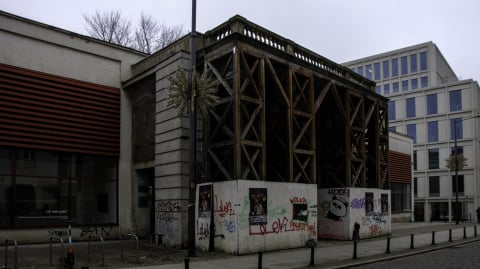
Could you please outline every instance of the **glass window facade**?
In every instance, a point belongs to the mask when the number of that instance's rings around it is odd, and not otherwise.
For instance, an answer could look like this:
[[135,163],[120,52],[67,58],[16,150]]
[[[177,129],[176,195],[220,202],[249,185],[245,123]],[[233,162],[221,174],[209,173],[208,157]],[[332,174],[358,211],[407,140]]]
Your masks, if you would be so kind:
[[[457,146],[457,148],[458,154],[462,154],[464,153],[463,148],[463,146]],[[456,153],[455,151],[455,147],[451,147],[451,154],[455,154]]]
[[420,78],[421,88],[425,88],[428,87],[428,77],[426,76],[424,76]]
[[376,86],[375,90],[377,94],[381,94],[381,86]]
[[463,110],[462,109],[462,105],[461,90],[455,90],[449,92],[450,110],[450,112],[459,111]]
[[358,68],[357,66],[357,70],[358,74],[364,76],[363,70],[363,66],[359,66]]
[[428,142],[436,142],[439,140],[438,127],[438,122],[436,121],[432,121],[427,123],[428,135]]
[[367,64],[366,67],[366,71],[365,69],[366,74],[366,78],[370,79],[371,81],[372,77],[372,72],[373,74],[372,66],[371,64]]
[[408,91],[408,80],[404,80],[401,82],[402,90],[403,91]]
[[392,197],[391,202],[392,203],[391,208],[392,212],[396,212],[398,213],[407,211],[411,210],[411,202],[410,204],[411,196],[411,189],[410,184],[401,183],[397,183],[392,182],[390,185],[391,193]]
[[380,63],[378,62],[376,63],[374,63],[374,76],[376,81],[377,79],[377,81],[381,79],[381,75],[380,77],[381,72],[380,67]]
[[395,101],[389,101],[388,104],[388,119],[391,120],[395,120],[396,118],[396,112],[395,105]]
[[418,89],[418,80],[419,79],[415,78],[411,80],[411,88],[412,90],[417,89]]
[[406,101],[406,117],[409,118],[414,117],[416,116],[415,99],[414,97],[410,98],[407,98]]
[[40,226],[63,225],[67,223],[78,224],[113,224],[117,222],[117,158],[34,150],[7,148],[2,147],[0,151],[0,167],[12,167],[16,169],[0,170],[1,181],[0,186],[0,226]]
[[404,75],[408,74],[408,60],[407,56],[403,56],[400,58],[401,66],[401,74]]
[[410,57],[410,72],[413,73],[417,72],[418,71],[417,62],[417,54],[411,54]]
[[384,95],[390,94],[390,84],[385,84],[383,85],[384,91]]
[[428,69],[427,58],[427,53],[425,52],[420,52],[420,70],[422,71],[426,71]]
[[418,180],[415,176],[414,178],[414,197],[417,197],[418,193]]
[[412,137],[414,145],[415,143],[416,145],[416,124],[407,124],[406,128],[407,130],[407,135],[411,137]]
[[431,169],[439,169],[439,150],[438,148],[434,148],[432,149],[428,149],[428,168]]
[[[465,189],[464,186],[464,175],[458,175],[458,193],[460,196],[464,196]],[[457,189],[456,186],[455,176],[453,174],[452,179],[452,196],[455,196],[456,194]]]
[[455,140],[455,135],[457,139],[462,139],[463,137],[463,120],[460,118],[452,118],[454,119],[450,119],[450,127],[451,139],[454,140]]
[[389,66],[389,62],[390,61],[387,60],[383,61],[383,79],[386,79],[390,77]]
[[393,83],[392,84],[392,89],[393,93],[398,93],[399,91],[399,82],[395,82]]
[[391,62],[392,70],[392,77],[397,77],[399,75],[398,64],[398,58],[392,58]]
[[427,95],[427,115],[431,115],[439,113],[438,112],[438,103],[437,94],[429,94],[431,95]]
[[413,152],[413,168],[415,172],[417,169],[417,152],[415,149]]
[[440,196],[440,180],[439,176],[429,176],[429,195],[432,197],[436,197]]

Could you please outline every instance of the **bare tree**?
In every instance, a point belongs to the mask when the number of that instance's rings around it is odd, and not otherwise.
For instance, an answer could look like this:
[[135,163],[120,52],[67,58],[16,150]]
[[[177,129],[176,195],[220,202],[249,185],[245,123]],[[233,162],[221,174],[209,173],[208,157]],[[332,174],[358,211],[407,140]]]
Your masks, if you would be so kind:
[[94,37],[109,42],[124,46],[130,47],[149,54],[169,45],[186,33],[182,25],[170,26],[163,24],[159,24],[149,15],[141,14],[139,25],[135,30],[132,30],[130,22],[122,17],[120,11],[104,12],[96,11],[94,15],[88,16],[84,15],[87,25],[87,32]]
[[131,26],[130,21],[123,18],[120,11],[106,11],[102,12],[97,9],[94,14],[90,16],[84,15],[83,16],[87,24],[87,32],[93,37],[109,42],[124,46],[131,46],[131,37],[130,39]]
[[152,53],[156,48],[156,37],[160,34],[160,29],[158,25],[152,18],[150,15],[146,15],[142,12],[140,19],[139,27],[136,30],[134,34],[135,48],[146,53]]
[[164,24],[163,24],[161,25],[160,26],[160,34],[157,39],[156,46],[157,44],[156,49],[161,49],[167,46],[180,38],[184,35],[186,34],[186,32],[183,27],[182,25],[169,26]]

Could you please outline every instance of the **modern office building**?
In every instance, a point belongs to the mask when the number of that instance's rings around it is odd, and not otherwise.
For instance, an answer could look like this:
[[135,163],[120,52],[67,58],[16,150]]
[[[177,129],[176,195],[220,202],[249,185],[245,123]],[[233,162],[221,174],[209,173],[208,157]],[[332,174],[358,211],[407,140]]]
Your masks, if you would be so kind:
[[[480,123],[478,118],[480,106],[479,84],[471,79],[459,80],[438,48],[432,41],[344,63],[348,67],[360,74],[377,82],[376,91],[389,99],[389,129],[413,137],[413,160],[414,208],[416,221],[455,220],[454,207],[457,198],[461,206],[459,212],[461,219],[465,220],[476,217],[475,212],[479,205],[480,184],[478,184],[480,159],[479,155]],[[456,189],[455,172],[448,169],[446,160],[455,150],[455,141],[458,145],[458,152],[463,154],[467,159],[467,165],[458,172],[458,189]],[[392,183],[392,194],[400,186]]]

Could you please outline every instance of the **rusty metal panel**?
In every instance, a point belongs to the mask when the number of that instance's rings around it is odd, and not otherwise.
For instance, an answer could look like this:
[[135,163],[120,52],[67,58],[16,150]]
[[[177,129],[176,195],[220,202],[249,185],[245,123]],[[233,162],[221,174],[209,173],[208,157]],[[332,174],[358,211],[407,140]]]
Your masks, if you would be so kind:
[[7,146],[81,153],[115,156],[119,156],[120,101],[120,93],[119,89],[103,86],[16,67],[0,64],[0,146]]

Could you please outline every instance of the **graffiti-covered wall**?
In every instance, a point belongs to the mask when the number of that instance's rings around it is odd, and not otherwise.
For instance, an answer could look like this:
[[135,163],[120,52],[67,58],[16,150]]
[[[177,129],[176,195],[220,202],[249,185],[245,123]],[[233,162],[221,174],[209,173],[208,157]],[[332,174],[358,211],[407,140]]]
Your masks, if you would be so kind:
[[329,189],[318,189],[318,238],[323,238],[347,240],[352,239],[353,229],[356,222],[361,226],[359,232],[360,238],[367,238],[390,234],[391,232],[391,208],[390,204],[391,198],[390,190],[361,188],[333,188]]
[[215,230],[215,249],[224,251],[228,253],[243,254],[305,246],[306,241],[317,237],[317,185],[258,181],[238,180],[236,181],[215,182],[212,189],[211,184],[202,184],[197,187],[197,208],[196,213],[197,247],[203,250],[208,250],[210,234],[210,214],[213,207]]

